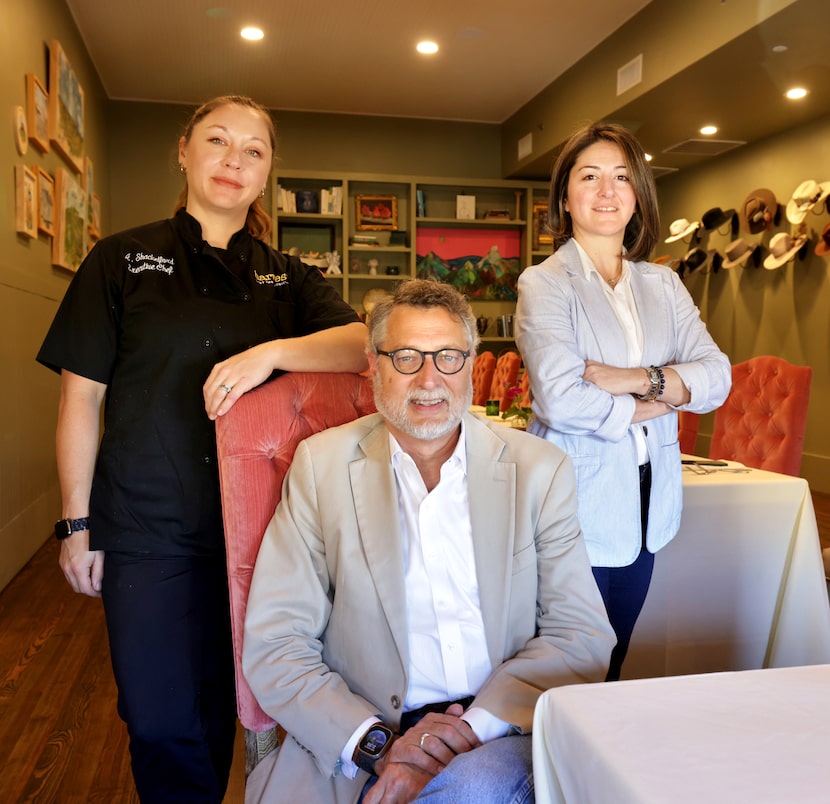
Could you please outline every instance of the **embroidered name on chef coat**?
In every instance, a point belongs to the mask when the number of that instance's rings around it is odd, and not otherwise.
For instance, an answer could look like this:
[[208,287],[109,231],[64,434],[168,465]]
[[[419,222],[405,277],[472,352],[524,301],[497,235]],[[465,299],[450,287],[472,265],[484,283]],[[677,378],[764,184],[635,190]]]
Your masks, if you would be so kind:
[[125,254],[125,260],[127,264],[127,270],[132,273],[137,274],[146,271],[155,271],[164,273],[168,275],[172,275],[175,265],[175,261],[173,257],[166,257],[159,255],[154,255],[138,252],[134,255],[130,253]]

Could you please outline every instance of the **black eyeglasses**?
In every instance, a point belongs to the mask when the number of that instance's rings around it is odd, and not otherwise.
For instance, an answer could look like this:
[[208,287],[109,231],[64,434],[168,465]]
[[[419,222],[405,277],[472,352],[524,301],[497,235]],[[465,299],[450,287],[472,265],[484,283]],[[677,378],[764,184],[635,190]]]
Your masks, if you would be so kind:
[[376,350],[378,354],[387,356],[391,359],[393,367],[400,373],[407,375],[415,374],[421,369],[427,356],[431,356],[437,370],[441,373],[447,375],[452,375],[460,372],[471,352],[451,348],[426,352],[411,348],[402,348],[392,351]]

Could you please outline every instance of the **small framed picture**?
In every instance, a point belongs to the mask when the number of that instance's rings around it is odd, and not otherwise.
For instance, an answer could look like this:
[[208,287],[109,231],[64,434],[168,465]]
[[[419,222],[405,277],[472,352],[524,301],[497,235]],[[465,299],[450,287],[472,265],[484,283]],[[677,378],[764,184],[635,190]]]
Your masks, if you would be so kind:
[[532,250],[539,250],[545,246],[552,245],[553,241],[553,236],[548,226],[548,201],[532,202]]
[[93,192],[90,196],[89,201],[90,214],[89,229],[89,235],[92,240],[98,240],[101,236],[101,204],[98,194]]
[[28,149],[28,130],[25,113],[22,106],[15,106],[13,109],[13,121],[15,141],[17,150],[20,155],[25,155]]
[[49,173],[38,166],[37,171],[38,203],[38,231],[49,236],[54,236],[55,182]]
[[44,153],[50,151],[48,123],[48,94],[44,85],[33,73],[26,74],[27,118],[29,139],[36,148]]
[[50,142],[76,173],[83,173],[84,140],[84,91],[59,41],[54,40],[49,43],[49,112],[48,117]]
[[37,236],[37,182],[35,174],[29,167],[22,165],[16,165],[15,170],[16,212],[16,231],[20,234],[33,238]]
[[55,232],[52,242],[52,264],[76,272],[87,251],[88,226],[87,221],[87,199],[79,178],[63,168],[58,168],[55,181]]
[[357,195],[356,200],[356,230],[398,230],[398,223],[397,196],[391,195]]

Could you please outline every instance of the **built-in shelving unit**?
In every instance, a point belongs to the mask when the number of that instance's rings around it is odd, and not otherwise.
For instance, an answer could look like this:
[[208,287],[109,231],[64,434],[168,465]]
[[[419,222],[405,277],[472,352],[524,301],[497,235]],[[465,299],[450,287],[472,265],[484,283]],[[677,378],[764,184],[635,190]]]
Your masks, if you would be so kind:
[[[442,260],[462,257],[466,248],[481,259],[468,272],[471,284],[459,283],[456,269],[454,283],[469,296],[477,316],[485,316],[490,323],[482,341],[485,347],[497,352],[513,344],[513,338],[498,335],[497,316],[514,314],[516,300],[510,296],[509,284],[525,266],[539,262],[550,253],[550,245],[538,245],[534,239],[534,216],[538,203],[547,200],[547,186],[539,182],[303,171],[282,171],[274,176],[273,210],[275,247],[282,250],[297,249],[306,261],[326,270],[325,252],[338,252],[342,274],[326,275],[345,300],[361,313],[363,296],[371,289],[388,287],[423,273],[447,272]],[[339,209],[324,211],[315,200],[325,192],[342,200]],[[442,258],[433,265],[422,258],[432,252]],[[280,207],[280,198],[286,199],[286,191],[294,195]],[[476,275],[487,275],[488,280],[477,284]]]

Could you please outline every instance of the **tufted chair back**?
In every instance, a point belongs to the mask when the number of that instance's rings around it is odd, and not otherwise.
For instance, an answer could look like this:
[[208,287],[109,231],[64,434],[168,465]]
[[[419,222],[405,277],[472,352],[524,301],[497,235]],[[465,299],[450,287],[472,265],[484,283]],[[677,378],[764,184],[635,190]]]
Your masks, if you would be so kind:
[[700,414],[695,413],[683,410],[678,410],[678,436],[681,453],[691,455],[696,455],[696,443],[700,420]]
[[314,433],[352,420],[375,411],[370,378],[358,375],[342,373],[287,373],[243,396],[226,415],[216,420],[217,449],[226,544],[239,719],[245,728],[253,732],[268,732],[276,724],[259,706],[242,673],[241,658],[244,621],[253,568],[264,532],[281,497],[283,479],[299,442]]
[[715,412],[710,457],[735,460],[752,467],[795,476],[799,475],[806,426],[812,370],[809,366],[796,366],[775,356],[759,356],[734,365],[732,389],[724,404]]
[[493,397],[489,396],[496,365],[496,357],[491,351],[484,351],[476,355],[473,365],[472,373],[473,395],[472,405],[484,406],[487,400]]
[[500,412],[506,410],[510,404],[507,395],[507,390],[517,384],[519,371],[521,366],[521,357],[518,352],[508,351],[499,356],[493,376],[488,399],[500,399]]

